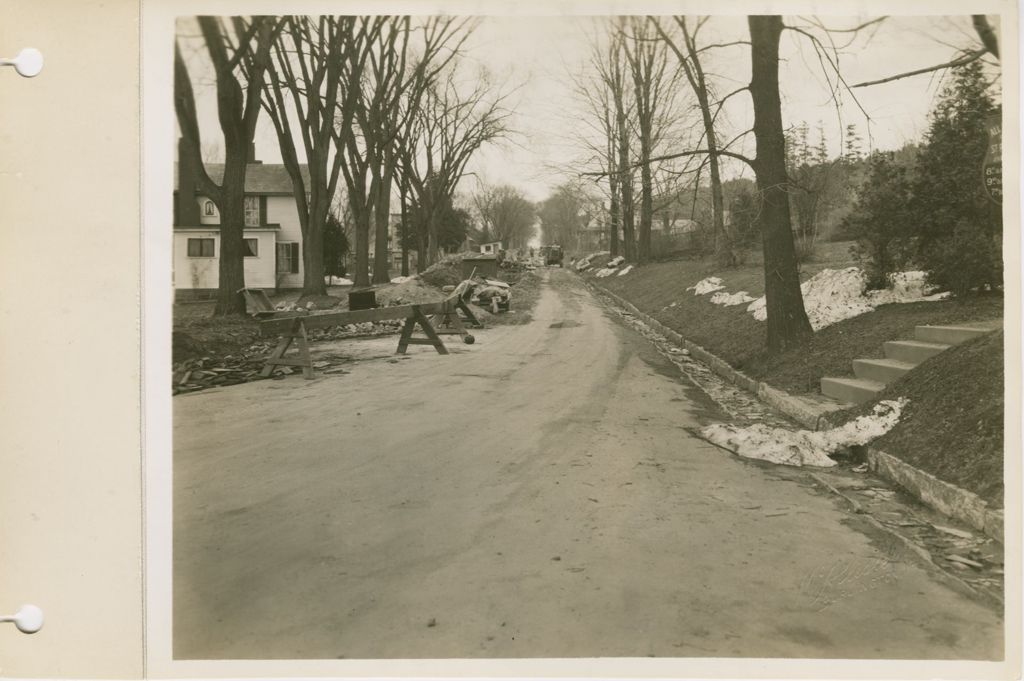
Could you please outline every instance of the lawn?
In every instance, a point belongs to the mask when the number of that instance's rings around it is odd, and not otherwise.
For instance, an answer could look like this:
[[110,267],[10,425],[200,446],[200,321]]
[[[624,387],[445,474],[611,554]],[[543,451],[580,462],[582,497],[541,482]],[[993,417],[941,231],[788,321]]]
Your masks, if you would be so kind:
[[[820,377],[851,375],[851,360],[858,358],[881,357],[884,341],[911,337],[915,325],[953,323],[997,319],[1003,315],[1003,297],[998,294],[977,295],[960,300],[883,305],[875,311],[837,323],[818,331],[807,345],[774,355],[765,352],[766,324],[753,318],[744,305],[728,307],[710,303],[710,296],[696,296],[686,288],[709,276],[722,277],[728,293],[744,290],[754,297],[763,295],[763,265],[753,256],[747,264],[731,269],[718,268],[713,262],[691,259],[668,261],[636,267],[626,276],[613,276],[591,280],[626,299],[661,322],[754,378],[791,392],[817,393]],[[849,243],[822,244],[815,260],[801,267],[801,281],[827,268],[837,269],[855,265],[849,255]]]
[[[874,446],[938,477],[974,492],[998,509],[1003,503],[1004,400],[1003,331],[996,331],[953,348],[939,356],[931,358],[886,388],[879,399],[909,398],[909,402],[899,424],[891,431],[874,442]],[[870,405],[864,405],[833,416],[837,421],[870,412]]]
[[[758,262],[723,270],[704,260],[679,260],[636,267],[627,275],[591,279],[754,378],[792,393],[818,394],[821,376],[852,376],[851,360],[858,358],[880,358],[885,341],[913,338],[914,327],[1002,319],[1004,298],[999,293],[979,294],[959,300],[881,305],[876,310],[822,328],[802,347],[770,356],[764,349],[766,328],[740,305],[730,308],[709,303],[710,296],[696,296],[686,288],[709,276],[721,276],[729,293],[744,289],[754,298],[763,295],[763,272]],[[911,400],[898,426],[874,443],[883,450],[946,481],[971,490],[997,507],[1003,503],[1003,334],[998,331],[953,348],[923,364],[886,388],[879,400],[904,396]],[[816,261],[803,266],[800,279],[805,280],[825,268],[851,267],[846,244],[829,244]],[[832,415],[831,421],[838,423],[870,411],[873,402]]]

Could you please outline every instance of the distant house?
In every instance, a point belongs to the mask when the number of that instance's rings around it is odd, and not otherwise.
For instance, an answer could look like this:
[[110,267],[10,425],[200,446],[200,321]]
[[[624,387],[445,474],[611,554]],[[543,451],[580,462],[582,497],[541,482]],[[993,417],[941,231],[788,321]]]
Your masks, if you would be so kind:
[[697,231],[699,227],[698,223],[694,220],[687,218],[677,218],[671,219],[666,215],[659,221],[654,221],[652,224],[653,229],[657,229],[661,226],[661,230],[667,236],[673,236],[693,233]]
[[497,242],[492,242],[481,244],[479,252],[483,254],[496,255],[498,251],[502,250],[502,241],[495,241]]
[[[250,148],[250,160],[246,170],[245,189],[245,249],[244,274],[246,287],[268,289],[301,288],[303,284],[302,235],[291,179],[284,165],[263,163],[255,159],[254,148]],[[220,214],[214,202],[198,191],[197,171],[179,144],[179,162],[176,169],[173,232],[173,277],[177,299],[211,297],[219,287],[220,232]],[[219,183],[223,176],[224,164],[209,163],[204,166],[213,181]],[[304,164],[300,169],[308,181],[308,172]]]

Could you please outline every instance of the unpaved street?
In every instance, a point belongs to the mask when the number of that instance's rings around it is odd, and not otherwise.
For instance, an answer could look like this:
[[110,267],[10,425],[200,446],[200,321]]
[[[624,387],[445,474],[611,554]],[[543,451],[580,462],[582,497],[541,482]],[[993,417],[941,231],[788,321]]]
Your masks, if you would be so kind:
[[998,613],[947,588],[800,473],[747,462],[690,435],[687,430],[728,417],[637,333],[621,325],[570,272],[552,269],[531,323],[479,331],[472,347],[446,336],[452,355],[438,357],[430,347],[413,346],[408,359],[390,360],[396,338],[339,342],[316,352],[367,355],[346,374],[249,383],[174,398],[174,651],[177,658],[371,658],[663,656],[676,657],[1002,658],[1002,626]]

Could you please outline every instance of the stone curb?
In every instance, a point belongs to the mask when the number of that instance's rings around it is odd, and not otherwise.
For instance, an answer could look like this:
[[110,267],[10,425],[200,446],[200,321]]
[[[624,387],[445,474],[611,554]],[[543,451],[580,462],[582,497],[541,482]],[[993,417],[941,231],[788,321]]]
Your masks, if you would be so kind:
[[872,471],[897,484],[928,506],[950,517],[955,518],[1001,543],[1003,542],[1003,510],[990,509],[987,502],[974,493],[939,479],[931,474],[916,468],[897,458],[879,449],[868,447],[867,460]]
[[[896,458],[877,449],[867,448],[868,463],[872,471],[884,478],[901,486],[924,504],[948,516],[961,521],[1002,544],[1003,540],[1004,510],[988,509],[986,502],[972,492],[941,480]],[[637,308],[630,302],[581,276],[586,284],[610,298],[660,333],[688,351],[724,379],[754,394],[761,400],[810,430],[817,430],[823,425],[828,426],[828,410],[806,402],[766,383],[757,381],[735,369],[729,364]]]

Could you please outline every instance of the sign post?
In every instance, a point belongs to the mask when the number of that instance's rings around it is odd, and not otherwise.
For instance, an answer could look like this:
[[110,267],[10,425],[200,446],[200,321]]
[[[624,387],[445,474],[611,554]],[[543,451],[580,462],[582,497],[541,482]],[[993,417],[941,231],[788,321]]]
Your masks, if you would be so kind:
[[983,164],[983,184],[989,198],[995,203],[1001,205],[1002,199],[1002,175],[1001,152],[1001,113],[989,115],[986,120],[986,128],[988,135],[988,140],[985,158]]

